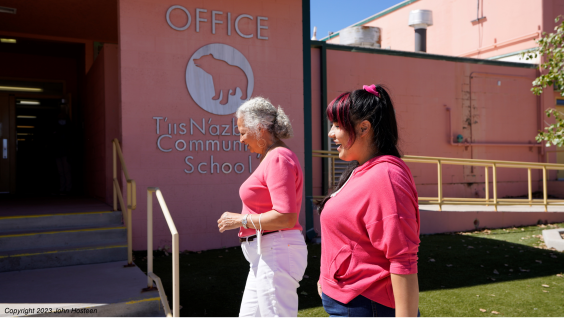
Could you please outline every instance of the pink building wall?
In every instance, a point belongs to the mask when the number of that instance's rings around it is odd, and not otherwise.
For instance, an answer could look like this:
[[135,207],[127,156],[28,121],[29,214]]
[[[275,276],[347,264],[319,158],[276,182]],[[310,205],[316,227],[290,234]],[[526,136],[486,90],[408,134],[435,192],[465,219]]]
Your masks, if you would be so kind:
[[[540,148],[517,146],[472,146],[468,147],[449,145],[460,133],[465,140],[476,142],[521,143],[536,144],[534,140],[539,124],[541,110],[540,100],[530,92],[530,84],[537,75],[537,70],[532,68],[491,65],[430,59],[424,55],[409,57],[396,55],[392,52],[381,54],[354,52],[327,49],[327,101],[331,100],[342,92],[361,88],[363,84],[381,83],[389,88],[395,105],[400,131],[400,146],[404,154],[411,155],[538,162],[543,160]],[[484,168],[448,165],[443,168],[444,197],[485,197]],[[527,171],[516,169],[498,169],[498,196],[518,196],[527,194]],[[437,196],[437,173],[435,165],[410,163],[420,196]],[[314,117],[322,106],[315,95],[312,101],[313,119],[321,122],[320,117]],[[313,125],[314,145],[324,138],[316,128],[321,125],[317,122]],[[452,120],[452,137],[449,131],[449,114],[446,108],[450,108]],[[533,180],[538,181],[541,177],[539,171],[533,171]],[[315,176],[319,176],[321,168],[314,165]],[[319,55],[319,49],[313,49],[312,58]],[[539,184],[535,183],[533,192],[538,189]],[[314,185],[320,184],[318,179]],[[492,178],[490,169],[490,183]]]
[[119,85],[118,80],[118,46],[113,44],[105,44],[86,76],[84,112],[85,140],[85,184],[87,194],[102,200],[111,205],[113,198],[112,173],[112,148],[111,139],[120,137]]
[[[414,51],[414,29],[408,25],[409,13],[417,9],[431,10],[433,15],[433,25],[427,28],[427,52],[432,53],[485,59],[536,47],[534,39],[539,37],[540,32],[553,32],[554,18],[560,14],[564,14],[564,0],[512,0],[480,1],[480,17],[485,16],[479,23],[472,23],[477,17],[477,3],[473,0],[419,0],[363,24],[367,26],[373,26],[381,28],[381,48],[386,49],[409,51]],[[337,35],[328,40],[329,43],[339,44],[339,36]]]
[[[203,146],[238,141],[233,114],[215,115],[199,107],[187,89],[186,72],[191,57],[199,49],[211,43],[226,44],[241,52],[250,63],[254,77],[253,96],[261,95],[284,108],[293,121],[295,137],[287,143],[304,163],[303,85],[301,23],[301,1],[272,2],[250,1],[243,3],[183,0],[174,3],[151,1],[119,0],[119,35],[118,62],[120,93],[121,130],[121,141],[130,175],[137,183],[137,209],[133,212],[134,249],[143,249],[146,244],[146,188],[154,186],[161,188],[180,234],[181,249],[198,250],[237,246],[236,230],[221,234],[217,230],[217,220],[224,211],[240,212],[241,205],[237,189],[259,163],[255,156],[243,151],[189,150],[190,143],[201,139]],[[460,134],[468,141],[481,142],[534,143],[534,137],[542,122],[542,110],[555,102],[551,92],[538,99],[530,93],[531,82],[539,74],[535,68],[474,63],[424,55],[401,55],[397,50],[412,51],[413,29],[407,26],[407,14],[403,25],[407,31],[390,24],[382,29],[383,36],[388,28],[399,34],[390,36],[391,41],[403,38],[409,47],[392,47],[392,51],[376,50],[372,53],[328,49],[326,59],[326,94],[329,101],[341,92],[360,88],[363,84],[380,83],[389,87],[395,103],[400,129],[401,147],[404,154],[465,158],[512,160],[536,162],[546,160],[540,149],[531,147],[454,146],[448,143]],[[444,197],[484,197],[484,169],[465,166],[445,166],[443,170]],[[313,149],[322,149],[323,82],[320,49],[314,48],[311,52],[312,123]],[[500,169],[498,173],[498,197],[524,195],[527,190],[525,170]],[[436,169],[434,165],[410,164],[420,196],[437,196]],[[185,31],[174,30],[166,21],[167,10],[174,5],[180,5],[190,12],[191,24]],[[170,233],[158,206],[154,200],[154,243],[156,247],[170,245]],[[313,158],[313,196],[323,195],[321,159]],[[547,2],[530,11],[534,19],[529,19],[520,32],[533,26],[529,20],[536,20],[543,28]],[[178,27],[189,23],[185,13],[176,8],[170,15],[171,24]],[[438,12],[449,11],[438,5],[439,1],[421,0],[396,11],[418,9],[414,5],[435,4]],[[246,13],[254,19],[244,18],[239,25],[243,34],[254,34],[248,39],[235,33],[235,18]],[[231,74],[218,66],[212,66],[206,73],[226,79]],[[242,173],[220,171],[223,163],[245,167]],[[450,1],[451,10],[466,12],[467,1]],[[261,22],[268,28],[260,31],[267,39],[257,38],[257,17],[269,17]],[[435,15],[436,26],[429,28],[428,39],[432,39],[431,28],[448,29],[447,24]],[[221,11],[216,29],[213,34],[212,11]],[[227,134],[212,134],[213,125],[227,128]],[[439,53],[459,55],[476,47],[469,44],[456,53]],[[472,31],[461,25],[462,35],[470,39]],[[507,47],[488,51],[491,56],[502,54]],[[429,52],[445,44],[428,42]],[[441,47],[452,48],[472,42],[467,41]],[[299,218],[303,226],[305,217],[305,202]],[[319,234],[319,220],[314,213],[314,227]],[[533,172],[533,180],[540,180],[540,172]],[[452,121],[452,135],[449,131],[449,108]],[[500,18],[496,14],[488,16],[489,22]],[[211,158],[217,165],[212,174]],[[206,173],[197,171],[201,162]],[[518,44],[525,46],[532,42],[524,40]],[[185,125],[187,132],[181,133],[181,124]],[[436,231],[429,223],[427,232]],[[204,134],[198,129],[204,125]],[[197,8],[200,15],[199,30]]]
[[[250,63],[254,77],[253,96],[263,96],[285,109],[293,124],[295,137],[287,142],[303,164],[304,154],[302,38],[301,1],[247,1],[243,2],[219,1],[159,1],[119,0],[119,63],[121,91],[122,145],[130,176],[137,182],[137,208],[133,214],[133,249],[144,249],[146,245],[146,188],[152,186],[160,187],[179,233],[181,250],[196,250],[218,248],[239,245],[235,229],[220,235],[216,222],[224,211],[240,212],[242,207],[238,192],[239,187],[249,175],[249,160],[254,171],[259,162],[254,155],[244,151],[192,151],[188,148],[180,152],[173,143],[181,139],[188,144],[190,140],[233,142],[239,139],[233,126],[234,114],[215,115],[200,108],[188,92],[186,81],[187,64],[195,51],[210,43],[222,43],[233,47],[242,53]],[[167,10],[174,5],[182,5],[191,14],[191,24],[185,31],[177,31],[169,26],[166,19]],[[155,200],[154,229],[155,233],[154,246],[170,245],[170,232]],[[212,175],[210,164],[212,155],[215,163],[243,164],[243,173],[217,173],[218,167]],[[174,26],[184,26],[187,22],[186,14],[177,8],[170,17]],[[244,34],[254,34],[248,39],[238,35],[234,27],[235,18],[243,14],[249,14],[254,19],[243,18],[239,30]],[[168,135],[168,123],[178,125],[176,135],[172,125],[170,137],[162,138],[162,149],[173,149],[165,153],[156,146],[161,135]],[[223,125],[227,125],[227,135],[212,135],[211,125]],[[222,11],[223,15],[215,15],[224,24],[216,24],[216,34],[212,33],[212,11]],[[269,18],[260,23],[269,28],[261,30],[262,39],[257,39],[257,21],[259,16]],[[191,119],[201,127],[203,119],[206,126],[204,135],[195,127],[190,135]],[[199,15],[208,21],[199,23],[200,31],[196,32],[197,18],[196,9],[206,9]],[[186,123],[187,133],[183,135],[179,132],[181,123]],[[220,76],[228,74],[216,67],[212,73]],[[157,120],[152,117],[161,117],[159,134],[156,128]],[[208,163],[201,167],[206,173],[197,172],[199,163]],[[303,206],[299,219],[303,223],[305,216]],[[191,169],[186,160],[194,166],[194,172],[186,173]],[[228,24],[228,12],[232,23]]]

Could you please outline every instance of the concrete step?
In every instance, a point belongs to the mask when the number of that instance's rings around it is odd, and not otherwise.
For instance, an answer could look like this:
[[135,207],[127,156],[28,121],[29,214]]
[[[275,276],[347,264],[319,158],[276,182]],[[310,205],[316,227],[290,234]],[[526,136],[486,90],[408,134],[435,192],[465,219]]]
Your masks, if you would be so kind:
[[63,229],[46,231],[17,233],[5,233],[0,235],[0,252],[6,252],[33,249],[48,249],[53,247],[70,248],[111,245],[117,242],[126,242],[126,228],[122,226],[114,227],[83,228],[75,229]]
[[37,249],[13,251],[0,253],[0,272],[17,271],[35,269],[58,267],[79,265],[101,263],[118,261],[127,259],[127,242],[121,242],[103,246],[92,246],[68,249],[64,247],[44,249]]
[[27,232],[43,230],[47,230],[55,228],[85,228],[100,227],[117,226],[122,225],[122,215],[121,211],[99,211],[95,212],[86,212],[72,213],[50,214],[27,215],[21,216],[8,216],[0,217],[0,234],[7,232]]
[[[158,291],[141,292],[147,285],[147,276],[137,267],[122,267],[128,262],[124,260],[117,262],[45,269],[28,270],[0,273],[0,280],[2,287],[0,291],[0,317],[27,316],[33,315],[65,317],[69,316],[128,317],[163,317],[164,313],[160,296]],[[39,314],[40,309],[43,313]]]

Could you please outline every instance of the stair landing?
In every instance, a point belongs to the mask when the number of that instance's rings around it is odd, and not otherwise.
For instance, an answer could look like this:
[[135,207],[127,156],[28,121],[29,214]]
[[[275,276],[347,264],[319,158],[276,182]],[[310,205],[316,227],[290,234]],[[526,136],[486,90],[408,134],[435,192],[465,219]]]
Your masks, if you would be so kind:
[[98,200],[83,196],[32,196],[20,195],[0,194],[0,217],[7,216],[35,215],[48,214],[55,214],[81,212],[92,212],[113,210],[110,206]]
[[[130,316],[136,317],[145,316],[165,316],[158,291],[140,292],[147,284],[147,276],[137,267],[122,267],[128,262],[124,260],[118,262],[29,270],[6,272],[0,273],[0,281],[2,285],[0,292],[0,317],[22,316],[26,315],[57,316],[100,316],[107,317]],[[39,309],[47,309],[48,313],[38,314]],[[15,309],[12,313],[5,313],[4,309]]]

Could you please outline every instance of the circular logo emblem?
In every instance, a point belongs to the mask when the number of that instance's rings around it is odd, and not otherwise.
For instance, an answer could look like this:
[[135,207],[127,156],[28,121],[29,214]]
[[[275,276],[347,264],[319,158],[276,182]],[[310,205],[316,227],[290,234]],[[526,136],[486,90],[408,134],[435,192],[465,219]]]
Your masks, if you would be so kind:
[[211,113],[218,115],[226,115],[234,113],[240,105],[249,99],[253,91],[254,83],[253,73],[250,64],[243,54],[234,48],[228,45],[215,43],[204,46],[197,50],[190,59],[186,71],[186,84],[189,92],[194,101],[203,109]]

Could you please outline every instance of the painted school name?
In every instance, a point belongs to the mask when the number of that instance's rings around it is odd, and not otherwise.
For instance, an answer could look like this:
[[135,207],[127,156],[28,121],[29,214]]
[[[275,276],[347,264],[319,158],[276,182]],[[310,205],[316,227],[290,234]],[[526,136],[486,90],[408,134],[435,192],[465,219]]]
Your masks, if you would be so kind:
[[[156,143],[157,149],[164,153],[175,152],[247,152],[247,146],[239,142],[238,136],[240,135],[234,118],[227,124],[219,124],[214,122],[212,118],[197,120],[190,118],[188,122],[179,122],[169,121],[168,117],[151,117],[155,122],[155,127],[157,138]],[[229,163],[230,162],[219,163],[215,161],[213,155],[210,155],[209,161],[200,161],[198,164],[193,162],[195,156],[187,155],[183,161],[188,167],[184,169],[185,173],[189,174],[193,173],[197,170],[200,174],[212,174],[221,173],[228,174],[232,172],[239,174],[244,173],[248,167],[248,172],[252,173],[252,158],[249,154],[246,166],[243,162]],[[200,139],[193,139],[193,135],[200,135],[204,137]]]

